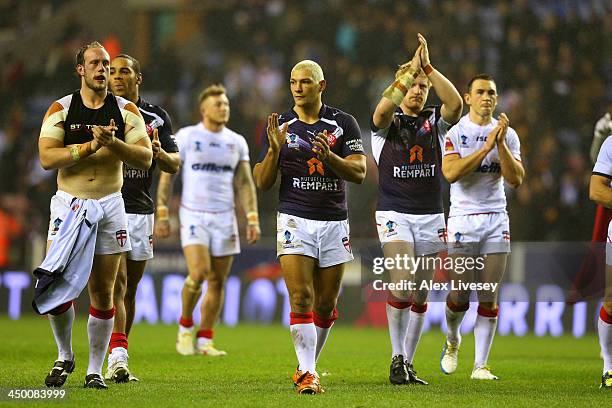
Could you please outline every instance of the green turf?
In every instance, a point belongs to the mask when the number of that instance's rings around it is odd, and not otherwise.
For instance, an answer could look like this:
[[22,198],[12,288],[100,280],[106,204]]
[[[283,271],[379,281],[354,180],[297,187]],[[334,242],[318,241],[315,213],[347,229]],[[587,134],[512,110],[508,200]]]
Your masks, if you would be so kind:
[[[490,363],[501,380],[496,382],[477,382],[469,379],[473,355],[473,335],[464,336],[458,371],[453,376],[444,376],[439,369],[438,362],[443,336],[437,329],[424,335],[421,341],[415,362],[419,375],[430,382],[429,386],[391,386],[387,380],[390,349],[387,332],[380,329],[358,329],[339,325],[335,327],[318,365],[318,371],[331,373],[321,378],[327,392],[317,396],[299,396],[294,394],[290,380],[296,361],[287,328],[277,326],[239,326],[235,328],[219,327],[216,333],[216,344],[230,353],[224,358],[189,357],[179,356],[174,349],[176,327],[160,325],[136,325],[130,337],[130,368],[142,381],[138,383],[110,384],[109,390],[101,391],[81,388],[87,364],[86,319],[77,318],[74,341],[77,367],[64,386],[69,393],[67,401],[58,402],[59,406],[100,407],[162,407],[323,406],[327,407],[414,406],[478,407],[501,406],[505,407],[530,406],[580,406],[597,407],[610,406],[612,393],[598,389],[602,361],[599,357],[597,339],[593,334],[577,340],[568,336],[559,338],[515,337],[496,337]],[[13,322],[2,316],[0,320],[0,388],[40,388],[56,354],[49,323],[44,318],[29,318]],[[2,406],[17,406],[13,403],[0,400]]]

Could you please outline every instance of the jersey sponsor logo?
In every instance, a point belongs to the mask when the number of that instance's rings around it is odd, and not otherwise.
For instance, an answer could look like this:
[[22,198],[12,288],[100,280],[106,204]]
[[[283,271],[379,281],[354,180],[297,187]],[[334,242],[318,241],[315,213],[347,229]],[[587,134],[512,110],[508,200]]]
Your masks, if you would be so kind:
[[294,177],[292,187],[304,190],[327,191],[338,191],[339,187],[337,181],[332,179],[328,181],[319,177],[302,177],[300,178]]
[[412,163],[417,160],[420,162],[424,161],[423,160],[423,148],[419,145],[415,145],[410,148],[409,153],[410,153],[409,162]]
[[124,229],[116,231],[116,240],[120,247],[124,247],[124,246],[127,242],[128,234],[127,236],[127,231]]
[[288,148],[295,149],[299,149],[299,141],[300,139],[298,135],[293,133],[291,133],[286,135],[286,142],[288,146]]
[[480,141],[486,142],[487,138],[487,136],[477,136],[476,139],[477,142]]
[[87,130],[85,131],[91,132],[93,127],[97,125],[81,124],[70,124],[70,131],[75,132],[79,131],[82,129]]
[[[393,177],[405,179],[410,178],[429,178],[435,176],[435,164],[425,164],[421,163],[419,164],[405,165],[397,166],[393,166]],[[422,155],[421,158],[422,161]]]
[[[221,144],[216,142],[210,142],[209,145],[209,147],[216,148],[220,148],[221,146]],[[197,141],[196,143],[198,143]]]
[[190,167],[195,171],[206,171],[219,173],[220,172],[233,172],[234,168],[229,165],[218,165],[215,163],[195,163]]
[[495,162],[492,162],[488,165],[483,165],[479,166],[476,170],[476,172],[485,173],[500,173],[501,171],[501,167],[499,163]]
[[322,162],[318,159],[314,157],[307,161],[308,167],[308,175],[312,175],[315,171],[321,175],[324,175],[324,167]]
[[363,144],[361,139],[354,139],[346,141],[346,146],[352,151],[362,152],[363,150]]
[[125,178],[136,179],[143,179],[148,178],[149,174],[148,175],[148,170],[144,170],[132,168],[124,164],[123,169],[123,176],[125,180]]
[[343,245],[346,251],[350,253],[352,253],[352,250],[349,239],[348,237],[343,237],[342,240]]

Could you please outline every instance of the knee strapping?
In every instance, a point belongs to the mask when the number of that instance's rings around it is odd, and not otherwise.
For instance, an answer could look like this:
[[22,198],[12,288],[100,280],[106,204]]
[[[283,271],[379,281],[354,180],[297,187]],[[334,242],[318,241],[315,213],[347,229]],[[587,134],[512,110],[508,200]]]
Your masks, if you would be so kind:
[[199,295],[202,291],[202,282],[197,282],[193,280],[190,276],[187,276],[184,283],[185,287],[193,294]]

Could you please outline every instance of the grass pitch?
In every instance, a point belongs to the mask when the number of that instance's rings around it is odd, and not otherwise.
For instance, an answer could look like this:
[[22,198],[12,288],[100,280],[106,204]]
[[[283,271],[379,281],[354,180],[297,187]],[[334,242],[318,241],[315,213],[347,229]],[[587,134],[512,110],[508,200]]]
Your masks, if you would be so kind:
[[[84,407],[120,406],[133,407],[214,407],[271,406],[344,407],[455,406],[460,407],[577,406],[600,407],[611,405],[612,395],[608,390],[598,390],[602,365],[597,339],[593,334],[579,339],[567,336],[558,338],[516,337],[496,337],[490,359],[493,370],[502,380],[494,382],[474,381],[469,379],[473,360],[473,334],[464,336],[458,370],[452,377],[441,373],[438,363],[444,337],[437,328],[423,335],[414,364],[420,376],[430,382],[430,386],[393,386],[388,383],[390,348],[387,332],[381,329],[360,329],[338,325],[333,330],[318,365],[318,372],[329,372],[321,381],[327,392],[316,396],[299,396],[294,393],[290,379],[297,363],[288,330],[280,326],[257,326],[241,325],[235,328],[219,327],[216,331],[216,346],[229,352],[227,357],[215,358],[178,356],[174,348],[176,327],[161,325],[136,325],[130,337],[130,370],[142,380],[138,383],[120,384],[110,383],[107,391],[82,389],[87,363],[86,318],[78,315],[73,342],[76,358],[76,369],[65,385],[68,395],[64,401],[8,401],[5,396],[0,397],[0,405],[5,406],[49,404]],[[11,388],[44,388],[44,378],[57,355],[49,323],[43,318],[25,318],[15,322],[1,316],[0,371],[0,387],[4,395]]]

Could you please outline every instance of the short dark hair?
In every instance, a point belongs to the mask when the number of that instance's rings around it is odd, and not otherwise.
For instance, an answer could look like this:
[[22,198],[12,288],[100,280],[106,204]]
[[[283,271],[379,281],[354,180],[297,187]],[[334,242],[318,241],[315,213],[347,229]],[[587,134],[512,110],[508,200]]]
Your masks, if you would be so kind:
[[220,84],[214,84],[209,86],[202,91],[199,96],[199,103],[201,104],[204,100],[210,96],[214,96],[226,94],[226,90],[224,86]]
[[469,81],[468,86],[468,93],[472,92],[471,91],[471,88],[473,84],[476,80],[484,80],[491,81],[495,82],[494,78],[490,75],[485,73],[481,73],[476,75]]
[[132,67],[134,70],[137,76],[142,74],[141,73],[141,69],[139,61],[135,58],[127,54],[120,54],[115,57],[116,58],[124,58],[132,62]]
[[81,47],[78,51],[76,55],[76,65],[84,65],[84,54],[88,49],[95,48],[100,48],[104,49],[104,46],[100,43],[96,41],[94,41]]

